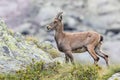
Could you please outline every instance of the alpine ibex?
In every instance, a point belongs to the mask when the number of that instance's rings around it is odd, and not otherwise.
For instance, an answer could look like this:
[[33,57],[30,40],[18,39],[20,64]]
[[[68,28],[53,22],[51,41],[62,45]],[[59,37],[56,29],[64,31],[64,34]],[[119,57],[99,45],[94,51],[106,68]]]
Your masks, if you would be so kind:
[[72,33],[66,32],[64,32],[63,28],[62,17],[62,13],[64,12],[59,12],[61,13],[58,13],[53,22],[51,22],[48,26],[47,24],[47,29],[50,30],[55,30],[55,38],[57,45],[57,46],[59,50],[60,51],[65,53],[66,62],[69,62],[69,58],[73,64],[74,63],[74,59],[72,53],[75,52],[83,52],[88,51],[91,56],[92,56],[94,60],[94,64],[97,65],[98,60],[99,62],[99,57],[96,55],[98,55],[103,58],[106,62],[107,66],[108,64],[108,55],[104,54],[100,49],[103,39],[103,37],[98,33],[93,31],[79,32]]

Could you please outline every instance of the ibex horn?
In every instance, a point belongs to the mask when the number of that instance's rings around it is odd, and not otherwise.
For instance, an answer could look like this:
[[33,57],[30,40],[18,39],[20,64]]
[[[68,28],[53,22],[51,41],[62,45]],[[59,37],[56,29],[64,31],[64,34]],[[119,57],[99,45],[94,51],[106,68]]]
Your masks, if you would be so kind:
[[63,12],[59,12],[56,17],[56,18],[60,19],[59,18]]

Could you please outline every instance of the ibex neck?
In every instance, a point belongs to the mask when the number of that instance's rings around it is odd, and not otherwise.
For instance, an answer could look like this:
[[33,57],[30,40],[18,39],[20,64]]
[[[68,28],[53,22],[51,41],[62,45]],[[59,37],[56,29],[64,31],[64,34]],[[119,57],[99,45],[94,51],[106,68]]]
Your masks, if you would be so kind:
[[63,35],[63,31],[55,31],[55,36],[62,36]]
[[63,36],[63,31],[61,30],[57,31],[55,31],[55,37],[58,38]]
[[62,41],[64,37],[64,33],[62,32],[55,32],[55,40],[57,44],[57,46],[60,45],[60,44]]
[[55,31],[58,33],[62,33],[63,31],[63,25],[62,24],[58,26]]
[[60,39],[64,37],[63,26],[59,26],[58,29],[55,30],[55,40],[57,41],[62,40]]

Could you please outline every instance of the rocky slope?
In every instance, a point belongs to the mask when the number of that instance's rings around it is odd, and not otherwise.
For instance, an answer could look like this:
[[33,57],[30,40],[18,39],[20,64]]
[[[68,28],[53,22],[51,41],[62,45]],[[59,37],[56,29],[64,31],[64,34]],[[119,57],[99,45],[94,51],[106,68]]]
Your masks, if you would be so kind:
[[[59,52],[48,42],[38,42],[33,38],[27,38],[23,37],[20,33],[15,33],[10,30],[8,30],[6,25],[5,25],[4,21],[0,20],[0,73],[3,72],[13,72],[20,69],[21,68],[23,68],[27,65],[32,62],[32,60],[36,61],[40,61],[41,60],[48,64],[49,63],[55,61],[60,59],[52,59],[57,57],[59,56]],[[52,57],[50,53],[54,54]],[[48,52],[49,50],[49,54]]]

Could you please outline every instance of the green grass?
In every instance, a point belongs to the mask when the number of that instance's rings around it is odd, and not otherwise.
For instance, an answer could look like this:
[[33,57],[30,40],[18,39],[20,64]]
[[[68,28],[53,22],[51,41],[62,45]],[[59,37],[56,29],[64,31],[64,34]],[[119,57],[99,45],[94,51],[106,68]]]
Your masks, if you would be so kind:
[[27,69],[22,69],[13,74],[0,74],[0,80],[107,80],[112,75],[117,72],[120,72],[120,66],[114,66],[113,68],[113,66],[108,69],[109,68],[105,68],[97,67],[93,65],[88,65],[74,64],[76,65],[68,64],[61,64],[56,62],[49,66],[50,67],[45,67],[45,63],[41,61],[39,62],[34,62],[34,59],[33,62],[29,65],[25,68]]

